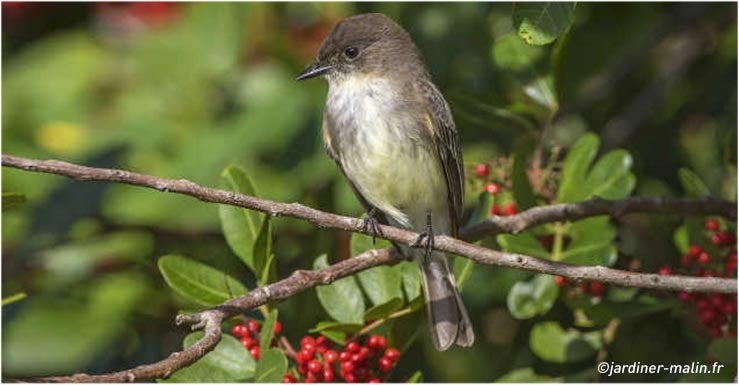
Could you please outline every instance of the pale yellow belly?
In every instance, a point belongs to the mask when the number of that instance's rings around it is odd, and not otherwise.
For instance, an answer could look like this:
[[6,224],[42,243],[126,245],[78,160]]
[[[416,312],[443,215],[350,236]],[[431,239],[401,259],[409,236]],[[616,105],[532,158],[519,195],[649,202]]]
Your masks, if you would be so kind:
[[342,161],[347,174],[360,192],[368,202],[389,216],[391,221],[403,227],[421,230],[425,229],[427,213],[431,213],[435,232],[442,233],[449,233],[447,184],[437,156],[426,148],[418,146],[408,140],[406,143],[391,142],[379,143],[374,146],[370,143],[363,143],[363,148],[351,155],[346,155]]

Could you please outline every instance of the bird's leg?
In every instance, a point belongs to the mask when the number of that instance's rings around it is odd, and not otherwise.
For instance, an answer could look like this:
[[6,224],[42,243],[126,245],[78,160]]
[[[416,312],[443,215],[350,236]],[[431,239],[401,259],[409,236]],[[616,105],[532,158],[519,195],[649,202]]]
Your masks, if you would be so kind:
[[364,222],[364,230],[371,234],[372,238],[373,245],[375,244],[376,236],[382,236],[383,234],[379,222],[375,216],[377,213],[377,209],[374,207],[372,207],[363,220]]
[[434,247],[434,235],[433,231],[431,214],[429,211],[427,214],[427,219],[426,228],[424,232],[420,233],[417,240],[411,245],[415,247],[423,245],[424,249],[424,257],[426,260],[430,257]]

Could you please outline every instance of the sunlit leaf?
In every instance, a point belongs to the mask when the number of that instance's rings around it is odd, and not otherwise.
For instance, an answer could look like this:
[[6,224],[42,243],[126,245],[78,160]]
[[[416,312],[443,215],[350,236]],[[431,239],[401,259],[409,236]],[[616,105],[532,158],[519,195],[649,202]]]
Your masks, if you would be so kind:
[[247,290],[241,282],[214,268],[197,261],[177,255],[165,255],[158,260],[158,267],[167,284],[178,293],[203,305],[216,305],[226,301],[231,298],[245,294]]
[[552,42],[569,28],[573,20],[576,2],[515,2],[513,9],[513,23],[517,30],[519,36],[528,43],[534,45],[544,45]]

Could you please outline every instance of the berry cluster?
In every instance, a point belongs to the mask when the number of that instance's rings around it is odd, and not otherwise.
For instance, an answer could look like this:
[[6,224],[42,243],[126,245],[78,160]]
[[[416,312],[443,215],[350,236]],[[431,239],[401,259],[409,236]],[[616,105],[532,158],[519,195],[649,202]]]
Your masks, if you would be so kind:
[[385,337],[381,335],[370,335],[363,343],[358,340],[348,340],[341,349],[336,350],[336,345],[323,336],[314,337],[306,336],[301,339],[301,347],[294,357],[297,364],[297,376],[290,372],[286,373],[283,378],[283,383],[297,383],[302,379],[304,383],[325,382],[338,382],[336,372],[345,381],[349,383],[361,382],[376,383],[382,382],[381,378],[391,370],[400,358],[400,352],[394,348],[387,348],[387,342]]
[[[491,166],[487,163],[479,163],[475,165],[474,175],[483,182],[482,190],[494,196],[494,197],[500,195],[503,191],[502,184],[499,180],[504,180],[506,176],[504,172],[496,172],[497,178],[490,178]],[[501,215],[506,216],[515,215],[518,210],[515,202],[512,201],[505,204],[498,204],[494,202],[490,209],[490,215]],[[499,179],[498,181],[492,180],[493,179]],[[506,200],[507,197],[502,199]]]
[[[737,264],[736,235],[730,231],[722,230],[721,224],[718,220],[710,218],[705,221],[706,236],[710,240],[712,251],[695,244],[691,245],[685,255],[681,256],[679,273],[701,277],[736,277],[737,271]],[[736,336],[736,324],[737,298],[736,294],[727,294],[715,293],[711,294],[693,293],[683,291],[678,293],[679,300],[695,306],[698,321],[707,331],[711,338],[718,338],[725,335]],[[672,268],[668,266],[662,266],[657,272],[662,275],[670,275],[674,273]]]
[[[259,333],[261,325],[255,320],[249,319],[244,323],[239,323],[234,325],[231,330],[231,334],[235,337],[239,339],[240,343],[246,348],[254,359],[258,361],[260,357],[260,345],[259,347],[260,337]],[[275,321],[273,328],[273,332],[275,336],[281,332],[282,326],[279,321]],[[273,346],[276,341],[272,341]]]

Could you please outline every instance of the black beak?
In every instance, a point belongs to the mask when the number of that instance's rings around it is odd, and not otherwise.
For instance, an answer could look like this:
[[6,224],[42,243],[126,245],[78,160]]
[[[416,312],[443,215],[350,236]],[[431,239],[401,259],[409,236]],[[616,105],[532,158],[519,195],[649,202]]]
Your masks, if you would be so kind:
[[297,76],[294,80],[298,81],[315,77],[319,76],[325,73],[332,68],[330,65],[321,65],[315,62],[310,65]]

